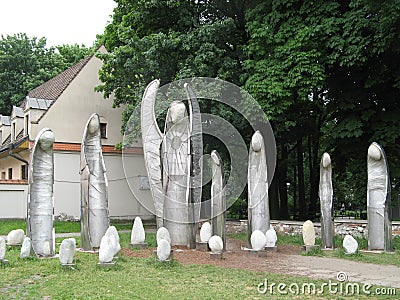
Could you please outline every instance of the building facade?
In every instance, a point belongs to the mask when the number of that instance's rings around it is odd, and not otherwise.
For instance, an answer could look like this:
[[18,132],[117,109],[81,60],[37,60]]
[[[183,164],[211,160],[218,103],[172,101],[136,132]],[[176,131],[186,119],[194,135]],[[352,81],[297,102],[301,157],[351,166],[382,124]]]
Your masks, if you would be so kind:
[[[109,209],[111,218],[133,218],[138,215],[145,219],[154,218],[151,212],[152,204],[150,189],[141,183],[147,178],[143,156],[143,150],[140,143],[129,149],[128,153],[123,155],[120,151],[115,149],[115,145],[122,141],[123,137],[121,133],[121,119],[123,107],[113,108],[113,98],[104,99],[100,93],[95,92],[94,88],[100,84],[98,73],[102,65],[102,61],[93,55],[84,59],[65,71],[29,92],[20,106],[14,106],[10,116],[0,116],[0,218],[25,218],[28,187],[28,168],[30,161],[30,157],[36,135],[44,128],[49,128],[55,133],[54,154],[55,175],[54,192],[55,216],[62,214],[79,218],[80,214],[80,148],[85,125],[92,114],[96,113],[100,115],[103,151],[109,184]],[[126,178],[124,168],[129,168],[131,177]],[[106,51],[102,45],[97,51]]]

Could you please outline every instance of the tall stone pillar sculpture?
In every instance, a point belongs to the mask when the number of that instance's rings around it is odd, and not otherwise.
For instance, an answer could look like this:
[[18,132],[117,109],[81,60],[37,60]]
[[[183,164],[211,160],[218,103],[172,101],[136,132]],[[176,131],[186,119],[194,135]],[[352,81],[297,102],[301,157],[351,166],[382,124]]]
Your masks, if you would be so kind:
[[190,245],[188,212],[189,206],[189,189],[188,180],[190,169],[190,144],[189,121],[184,103],[179,101],[173,101],[170,106],[167,113],[165,131],[162,148],[163,162],[163,185],[165,194],[163,211],[164,217],[164,225],[170,233],[172,245]]
[[163,226],[167,228],[171,237],[171,245],[182,245],[195,248],[196,224],[199,220],[201,199],[201,171],[199,161],[202,153],[201,120],[199,106],[196,97],[189,84],[184,85],[188,102],[189,114],[187,113],[185,104],[180,101],[172,102],[167,112],[164,134],[157,125],[155,108],[156,98],[159,85],[159,81],[155,80],[147,86],[142,99],[141,108],[141,126],[145,163],[154,204],[158,228]]
[[251,235],[255,230],[259,230],[265,234],[270,228],[270,214],[269,209],[268,188],[267,167],[265,147],[263,137],[259,131],[256,131],[253,135],[250,146],[248,169],[248,235],[249,245]]
[[392,251],[391,217],[390,204],[390,186],[388,166],[385,153],[382,147],[378,144],[374,142],[369,146],[368,151],[367,166],[368,172],[367,195],[368,230],[368,246],[369,250],[379,250]]
[[328,153],[324,153],[321,160],[320,167],[319,195],[321,208],[321,224],[322,246],[324,248],[334,248],[334,233],[333,210],[333,195],[332,178],[332,174],[331,159]]
[[37,255],[46,257],[55,255],[54,212],[53,188],[54,180],[54,168],[53,145],[55,139],[52,131],[47,128],[43,128],[38,134],[35,140],[34,146],[32,150],[29,177],[29,183],[27,223],[27,235],[31,238],[33,252]]
[[212,234],[217,235],[222,238],[224,249],[226,248],[226,229],[225,225],[226,221],[226,201],[224,193],[223,173],[222,162],[220,157],[217,151],[213,150],[211,153],[212,173],[211,196],[211,202],[212,224]]
[[81,162],[80,166],[81,184],[81,247],[85,250],[91,250],[100,248],[101,239],[109,227],[108,196],[108,184],[105,165],[102,152],[100,125],[100,119],[98,114],[92,114],[85,127],[81,147]]

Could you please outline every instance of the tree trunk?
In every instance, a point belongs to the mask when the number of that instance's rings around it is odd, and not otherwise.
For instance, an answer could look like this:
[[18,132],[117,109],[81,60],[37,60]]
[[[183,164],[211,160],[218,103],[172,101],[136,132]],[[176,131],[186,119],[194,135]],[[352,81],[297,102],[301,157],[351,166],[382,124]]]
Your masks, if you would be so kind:
[[287,146],[283,144],[281,146],[281,163],[278,169],[279,188],[280,204],[280,215],[281,219],[288,220],[289,216],[288,207],[287,183],[287,171],[288,153]]
[[297,158],[298,180],[298,184],[299,206],[299,213],[300,220],[306,220],[308,214],[305,195],[304,171],[303,160],[303,149],[302,138],[297,139]]
[[269,197],[270,215],[270,219],[279,219],[279,208],[278,189],[278,179],[277,172],[275,172],[275,174],[271,183],[271,185],[269,189]]
[[297,193],[297,168],[298,167],[294,166],[293,175],[293,211],[294,219],[297,220],[298,218]]

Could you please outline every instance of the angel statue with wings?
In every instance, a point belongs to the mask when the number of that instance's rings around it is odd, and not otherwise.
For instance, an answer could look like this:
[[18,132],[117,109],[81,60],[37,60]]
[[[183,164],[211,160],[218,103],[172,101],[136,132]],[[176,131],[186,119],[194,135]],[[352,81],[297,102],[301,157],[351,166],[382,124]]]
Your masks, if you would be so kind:
[[198,101],[190,85],[186,83],[184,86],[188,102],[189,114],[183,101],[173,101],[168,108],[163,134],[157,125],[155,107],[157,92],[159,88],[159,80],[154,80],[147,87],[142,98],[141,109],[141,126],[145,163],[154,204],[157,221],[157,227],[165,226],[171,235],[171,245],[183,245],[194,249],[196,242],[196,226],[200,218],[200,214],[202,179],[200,160],[203,151],[201,127],[201,119]]

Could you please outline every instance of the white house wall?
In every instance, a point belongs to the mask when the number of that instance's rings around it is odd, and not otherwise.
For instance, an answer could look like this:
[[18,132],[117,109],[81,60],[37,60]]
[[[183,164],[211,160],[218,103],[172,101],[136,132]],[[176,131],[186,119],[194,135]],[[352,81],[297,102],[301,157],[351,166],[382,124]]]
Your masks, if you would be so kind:
[[25,218],[26,214],[27,206],[27,198],[28,186],[24,184],[23,185],[19,184],[0,184],[0,217],[3,219],[16,219]]
[[55,134],[56,142],[79,143],[81,142],[83,131],[88,119],[93,113],[97,113],[107,121],[107,139],[102,140],[104,145],[114,145],[122,141],[121,131],[121,120],[123,108],[112,108],[113,102],[113,96],[108,99],[104,99],[102,93],[95,92],[94,88],[102,83],[98,78],[98,72],[101,67],[102,63],[98,58],[92,57],[65,90],[53,104],[42,118],[38,125],[32,124],[31,131],[31,136],[35,136],[42,128],[47,127],[51,128]]
[[[129,157],[130,163],[135,166],[135,174],[138,174],[129,180],[134,189],[132,193],[123,172],[121,155],[115,154],[105,154],[104,156],[109,184],[109,206],[110,216],[113,218],[131,219],[135,216],[141,216],[145,219],[152,219],[153,215],[142,206],[138,201],[139,200],[147,206],[152,208],[152,198],[149,190],[139,190],[139,176],[146,174],[142,155],[136,155]],[[79,173],[80,157],[80,153],[60,152],[56,152],[54,156],[55,162],[55,182],[54,189],[55,215],[62,213],[79,218],[80,216],[80,177]]]

